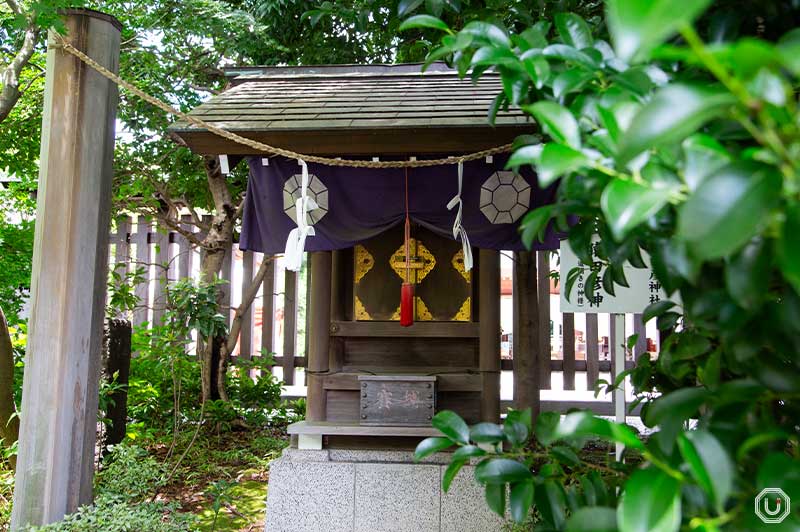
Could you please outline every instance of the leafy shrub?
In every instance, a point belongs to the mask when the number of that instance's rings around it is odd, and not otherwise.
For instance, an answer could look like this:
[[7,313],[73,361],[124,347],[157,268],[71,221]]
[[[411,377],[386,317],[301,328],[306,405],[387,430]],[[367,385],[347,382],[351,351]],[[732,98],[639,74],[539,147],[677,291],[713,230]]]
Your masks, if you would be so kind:
[[104,459],[101,470],[95,478],[96,498],[94,504],[79,508],[77,512],[66,516],[63,521],[42,527],[30,527],[29,532],[140,532],[183,532],[194,530],[195,517],[191,514],[179,513],[177,504],[167,504],[147,500],[163,485],[165,472],[162,465],[139,446],[122,444],[114,446]]
[[229,396],[239,407],[247,409],[252,408],[273,408],[281,401],[282,383],[271,373],[270,368],[275,363],[271,356],[263,356],[257,359],[245,360],[238,360],[236,366],[229,369],[226,388]]
[[[710,0],[606,0],[606,23],[613,47],[575,13],[559,13],[519,31],[502,27],[498,21],[470,21],[458,32],[439,18],[420,14],[407,20],[402,28],[446,33],[428,59],[445,58],[463,75],[478,78],[490,68],[500,73],[504,87],[490,110],[490,120],[504,107],[516,106],[533,118],[545,140],[531,135],[518,137],[508,167],[534,166],[541,187],[557,187],[555,203],[534,210],[521,222],[522,238],[527,245],[542,239],[548,227],[561,230],[588,274],[583,294],[591,300],[597,285],[613,296],[616,286],[627,286],[624,267],[644,268],[648,256],[657,280],[673,300],[656,302],[643,312],[668,336],[656,362],[642,356],[630,376],[648,426],[659,429],[644,443],[630,428],[581,412],[562,419],[542,413],[534,430],[531,418],[515,412],[503,425],[480,424],[470,428],[451,411],[438,414],[435,423],[444,436],[427,440],[417,449],[420,456],[457,445],[445,484],[470,457],[482,460],[475,471],[491,508],[502,514],[506,506],[505,485],[510,485],[511,512],[517,522],[525,520],[533,503],[546,530],[760,530],[764,528],[753,512],[754,497],[765,487],[782,488],[790,498],[800,497],[800,270],[800,130],[796,91],[800,77],[800,29],[772,38],[737,36],[735,24],[721,28],[726,13],[713,11],[700,26],[715,43],[706,44],[692,24],[711,4]],[[588,436],[621,443],[644,459],[642,463],[602,466],[608,475],[583,474],[593,466],[577,454]],[[763,14],[785,13],[788,2],[768,2]],[[580,271],[577,267],[565,280],[564,289],[570,294]],[[796,512],[782,523],[788,530],[800,526]],[[767,31],[786,26],[779,19]]]
[[63,521],[42,527],[29,527],[27,532],[188,532],[194,530],[195,516],[178,512],[176,506],[157,502],[144,502],[133,504],[110,495],[101,495],[96,500],[94,505],[81,507],[78,511],[65,517]]
[[130,502],[136,502],[144,500],[154,493],[162,486],[165,472],[163,466],[145,450],[135,445],[122,444],[113,446],[110,453],[104,458],[101,469],[95,478],[97,495],[105,496]]

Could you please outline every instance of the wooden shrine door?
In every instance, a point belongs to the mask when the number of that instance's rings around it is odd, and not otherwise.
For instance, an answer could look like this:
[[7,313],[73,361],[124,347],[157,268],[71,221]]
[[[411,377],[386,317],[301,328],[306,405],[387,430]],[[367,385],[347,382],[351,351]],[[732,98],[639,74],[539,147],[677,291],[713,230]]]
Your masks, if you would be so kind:
[[[411,231],[411,282],[415,283],[415,321],[472,321],[472,273],[465,271],[462,245],[453,239],[440,236],[427,229],[414,225]],[[400,289],[405,276],[404,230],[402,224],[366,242],[355,246],[354,255],[354,299],[355,319],[363,321],[384,321],[399,320],[400,306]]]

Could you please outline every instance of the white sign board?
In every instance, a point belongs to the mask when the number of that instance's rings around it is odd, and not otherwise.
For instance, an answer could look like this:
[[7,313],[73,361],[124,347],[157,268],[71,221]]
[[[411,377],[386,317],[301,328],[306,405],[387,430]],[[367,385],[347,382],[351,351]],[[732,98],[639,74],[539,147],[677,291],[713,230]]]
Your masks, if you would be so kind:
[[[560,300],[561,312],[602,313],[641,313],[648,305],[667,298],[666,294],[650,268],[635,268],[627,262],[623,267],[629,287],[614,285],[615,295],[611,296],[602,287],[600,272],[596,278],[592,300],[584,294],[585,284],[594,268],[582,264],[565,239],[560,245]],[[572,288],[568,302],[565,284],[569,271],[579,266],[582,270]],[[643,253],[644,263],[650,265],[649,256]],[[594,247],[594,255],[599,244],[595,242]],[[600,268],[600,262],[596,262],[596,266]]]

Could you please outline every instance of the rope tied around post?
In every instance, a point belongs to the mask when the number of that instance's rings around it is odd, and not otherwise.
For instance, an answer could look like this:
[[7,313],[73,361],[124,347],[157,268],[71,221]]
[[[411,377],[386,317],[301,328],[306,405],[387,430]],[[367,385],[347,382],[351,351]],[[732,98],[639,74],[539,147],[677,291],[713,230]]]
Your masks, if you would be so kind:
[[55,34],[55,42],[50,42],[49,46],[59,48],[81,60],[104,77],[150,104],[193,125],[206,130],[221,137],[253,149],[258,152],[269,153],[312,163],[338,167],[367,168],[381,169],[386,168],[403,168],[428,167],[455,164],[481,159],[491,155],[510,152],[513,145],[510,143],[464,155],[433,159],[385,161],[341,159],[303,154],[257,141],[216,126],[196,117],[183,112],[145,92],[106,68],[65,40],[63,36]]

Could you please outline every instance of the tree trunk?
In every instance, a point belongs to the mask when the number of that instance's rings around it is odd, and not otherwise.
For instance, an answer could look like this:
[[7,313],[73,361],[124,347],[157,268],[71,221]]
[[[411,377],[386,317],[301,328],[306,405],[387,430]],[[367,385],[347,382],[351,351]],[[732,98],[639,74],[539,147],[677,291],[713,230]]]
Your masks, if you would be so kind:
[[[14,400],[14,355],[9,331],[6,319],[1,307],[0,309],[0,434],[6,447],[10,447],[18,440],[19,430],[19,419],[16,415],[16,406]],[[11,456],[9,460],[12,468],[16,469],[16,456]]]
[[132,333],[130,321],[119,319],[111,319],[107,321],[108,339],[107,355],[105,363],[104,376],[109,382],[113,381],[115,373],[117,374],[117,384],[125,386],[110,397],[113,403],[108,406],[105,414],[110,423],[107,428],[103,451],[106,454],[109,445],[115,445],[122,442],[126,434],[127,412],[127,387],[129,380],[131,356],[131,339]]
[[[235,222],[238,217],[237,209],[233,202],[225,177],[221,172],[216,158],[206,156],[205,163],[208,184],[215,206],[215,213],[208,232],[203,241],[203,250],[201,254],[201,281],[210,282],[216,278],[223,265],[227,250],[231,250]],[[205,340],[199,354],[201,358],[202,396],[203,402],[210,400],[221,399],[228,400],[224,389],[227,367],[227,354],[223,347],[228,342],[226,337]],[[218,290],[218,301],[221,313],[226,316],[231,309],[223,308],[222,294]]]

